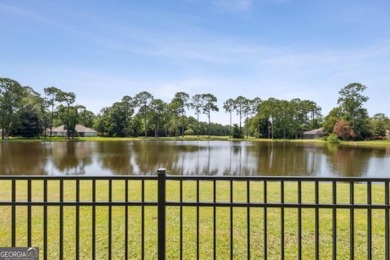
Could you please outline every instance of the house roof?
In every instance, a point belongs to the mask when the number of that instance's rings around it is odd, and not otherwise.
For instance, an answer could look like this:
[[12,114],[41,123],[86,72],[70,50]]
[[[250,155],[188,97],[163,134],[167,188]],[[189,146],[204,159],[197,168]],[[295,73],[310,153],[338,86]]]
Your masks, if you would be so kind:
[[[75,128],[76,131],[79,132],[93,132],[95,133],[98,132],[90,128],[88,128],[82,125],[77,124]],[[63,125],[56,127],[52,129],[52,132],[64,132],[68,131],[66,130],[64,125]]]
[[306,131],[302,134],[306,135],[304,134],[309,135],[321,134],[323,133],[322,128],[319,128],[317,129]]

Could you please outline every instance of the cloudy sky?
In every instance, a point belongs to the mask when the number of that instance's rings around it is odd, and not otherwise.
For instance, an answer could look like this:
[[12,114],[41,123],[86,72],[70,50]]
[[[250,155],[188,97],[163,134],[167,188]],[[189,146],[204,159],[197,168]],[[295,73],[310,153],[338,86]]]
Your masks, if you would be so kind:
[[77,104],[82,104],[95,113],[119,100],[125,95],[133,96],[142,91],[148,91],[156,98],[169,102],[177,91],[184,91],[191,95],[211,92],[217,97],[220,112],[212,114],[212,120],[225,124],[229,123],[229,116],[223,110],[222,105],[225,100],[239,96],[286,99],[298,98],[312,100],[322,107],[324,116],[337,105],[338,91],[351,82],[358,82],[367,86],[366,94],[370,99],[366,105],[370,115],[381,112],[390,116],[390,2],[386,0],[165,0],[132,1],[74,0],[61,1],[33,0],[1,0],[0,5],[0,27],[1,31],[0,50],[0,76],[15,79],[23,85],[30,86],[42,94],[45,87],[55,86],[65,91],[76,92]]

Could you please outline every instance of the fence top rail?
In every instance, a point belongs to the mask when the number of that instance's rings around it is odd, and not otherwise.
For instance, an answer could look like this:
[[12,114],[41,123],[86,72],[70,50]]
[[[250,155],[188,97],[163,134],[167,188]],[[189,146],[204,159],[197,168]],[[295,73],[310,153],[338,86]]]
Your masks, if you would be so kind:
[[207,180],[211,181],[214,180],[251,181],[279,181],[277,182],[284,181],[291,181],[298,182],[296,181],[311,182],[317,182],[315,181],[324,182],[330,182],[334,181],[339,182],[390,182],[390,178],[368,177],[326,177],[304,176],[201,176],[195,175],[191,176],[167,175],[166,180]]
[[[180,180],[187,181],[185,180],[214,181],[275,181],[279,182],[283,181],[300,182],[298,181],[307,182],[348,182],[379,182],[386,183],[390,182],[390,178],[366,177],[326,177],[304,176],[213,176],[191,175],[192,176],[184,175],[174,175],[166,174],[166,180]],[[0,180],[157,180],[158,178],[157,173],[152,175],[127,175],[115,176],[117,175],[109,176],[95,176],[91,175],[85,176],[74,175],[72,176],[65,176],[27,175],[0,175]]]
[[157,175],[127,175],[115,176],[117,175],[110,176],[104,175],[106,176],[96,176],[92,175],[84,176],[75,175],[71,176],[62,176],[58,175],[58,176],[35,175],[34,175],[0,175],[0,180],[157,180]]

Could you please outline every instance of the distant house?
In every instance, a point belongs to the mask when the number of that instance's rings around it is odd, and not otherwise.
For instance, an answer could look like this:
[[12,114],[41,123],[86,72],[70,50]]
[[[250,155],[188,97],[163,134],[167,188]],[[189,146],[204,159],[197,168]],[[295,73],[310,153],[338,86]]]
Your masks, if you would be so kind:
[[311,131],[305,131],[303,134],[303,139],[314,139],[323,137],[324,134],[323,133],[322,128],[318,128],[320,129],[309,130]]
[[388,140],[390,140],[390,130],[386,130],[386,137],[384,137]]
[[[88,128],[82,125],[78,125],[78,123],[75,128],[76,131],[78,136],[83,137],[93,137],[97,136],[97,131],[94,130],[90,128]],[[52,136],[62,137],[66,137],[67,135],[67,130],[66,130],[64,125],[61,125],[61,126],[53,128],[52,131]],[[50,134],[50,129],[49,130],[48,128],[47,133]]]

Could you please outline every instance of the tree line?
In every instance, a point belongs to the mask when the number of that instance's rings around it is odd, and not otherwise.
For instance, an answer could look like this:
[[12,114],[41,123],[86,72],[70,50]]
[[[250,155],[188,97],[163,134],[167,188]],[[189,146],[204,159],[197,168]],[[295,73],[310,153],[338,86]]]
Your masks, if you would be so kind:
[[[383,114],[378,114],[370,119],[363,105],[369,98],[362,95],[366,87],[358,83],[353,83],[345,87],[339,92],[338,107],[334,108],[327,116],[323,117],[321,113],[321,108],[314,101],[298,99],[284,100],[273,98],[262,100],[258,97],[251,99],[241,96],[230,98],[223,103],[223,111],[230,114],[230,125],[223,125],[212,122],[213,113],[218,112],[217,97],[210,93],[196,94],[192,96],[184,92],[177,92],[169,102],[165,102],[145,90],[132,97],[127,95],[110,106],[105,107],[96,115],[84,106],[76,103],[76,94],[72,92],[67,92],[53,86],[45,88],[43,96],[30,87],[21,85],[15,80],[7,78],[0,78],[0,126],[2,139],[12,136],[33,137],[52,136],[52,130],[54,126],[64,125],[68,138],[77,136],[75,129],[77,123],[97,130],[101,136],[125,137],[136,136],[153,137],[195,135],[208,135],[231,136],[237,138],[249,137],[294,139],[301,138],[305,131],[321,127],[326,134],[333,134],[342,139],[357,139],[382,138],[390,127],[389,119]],[[200,121],[200,114],[207,116],[207,122]],[[232,119],[233,114],[238,115],[238,121],[233,124]],[[189,111],[193,111],[195,117],[186,115]]]

